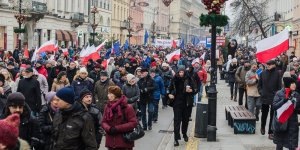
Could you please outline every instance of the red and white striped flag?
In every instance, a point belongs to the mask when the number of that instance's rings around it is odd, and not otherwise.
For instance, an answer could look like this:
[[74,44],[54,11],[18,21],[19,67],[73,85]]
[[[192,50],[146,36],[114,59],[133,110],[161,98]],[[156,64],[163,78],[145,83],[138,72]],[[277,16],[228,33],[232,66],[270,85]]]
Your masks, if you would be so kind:
[[62,51],[65,56],[69,55],[68,49],[66,48],[64,49],[62,49]]
[[105,43],[109,40],[106,39],[105,41],[100,44],[100,45],[96,47],[96,49],[98,52],[102,50],[105,45]]
[[277,116],[275,117],[277,117],[279,122],[283,124],[284,123],[288,120],[291,115],[292,115],[295,108],[295,106],[293,102],[289,100],[284,104],[278,109],[277,109],[276,113],[277,111]]
[[198,58],[197,58],[192,61],[192,66],[193,66],[197,63],[201,64],[200,63],[200,59]]
[[264,63],[278,56],[282,53],[289,49],[289,31],[286,29],[276,35],[273,36],[262,40],[257,43],[256,46],[257,49],[256,56],[259,62]]
[[48,41],[43,44],[42,45],[37,51],[36,53],[39,54],[43,52],[54,52],[58,50],[58,46],[56,44],[54,40],[49,40],[51,41]]
[[171,62],[176,59],[177,60],[181,59],[180,58],[180,49],[177,50],[167,55],[166,56],[167,61],[170,62]]

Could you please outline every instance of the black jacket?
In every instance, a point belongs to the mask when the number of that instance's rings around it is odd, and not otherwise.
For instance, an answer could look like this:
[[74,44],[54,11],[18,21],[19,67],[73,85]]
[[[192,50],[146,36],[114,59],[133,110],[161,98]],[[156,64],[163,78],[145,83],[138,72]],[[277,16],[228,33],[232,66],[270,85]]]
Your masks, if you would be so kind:
[[72,106],[71,108],[62,111],[56,115],[55,116],[53,122],[54,129],[53,140],[53,150],[67,150],[65,149],[74,150],[97,150],[97,144],[95,134],[94,124],[93,119],[90,114],[86,111],[82,109],[81,105],[79,102],[75,102]]
[[101,71],[97,72],[94,70],[89,73],[89,77],[94,80],[94,85],[99,79],[100,81],[100,72]]
[[44,105],[41,110],[39,114],[38,120],[39,124],[43,137],[45,144],[44,150],[50,150],[50,146],[52,142],[51,139],[53,128],[53,119],[55,115],[55,113],[52,109],[49,102],[49,104]]
[[[30,143],[30,146],[36,148],[34,149],[39,149],[39,146],[43,143],[41,134],[37,118],[31,115],[31,110],[27,104],[25,104],[23,112],[20,116],[19,136],[22,139],[28,142],[29,145]],[[7,105],[4,109],[4,112],[0,118],[0,119],[4,119],[5,118],[11,114]]]
[[229,71],[227,72],[228,74],[228,81],[231,83],[235,83],[236,82],[235,75],[236,72],[238,68],[238,65],[234,65],[230,64]]
[[266,104],[271,105],[276,92],[281,89],[282,82],[280,73],[274,68],[270,70],[264,70],[261,74],[259,78],[258,87],[259,94],[261,95],[261,99],[263,104]]
[[48,87],[48,88],[50,92],[54,79],[56,76],[54,69],[51,67],[46,68],[45,66],[46,71],[47,69],[48,79],[47,77]]
[[25,97],[25,102],[28,104],[32,111],[36,112],[40,112],[41,106],[41,91],[39,82],[33,76],[30,78],[25,78],[19,81],[18,88],[17,87],[17,92],[21,92]]
[[147,77],[143,78],[142,78],[138,81],[138,85],[140,90],[140,102],[146,104],[144,103],[152,102],[154,99],[153,95],[155,87],[155,81],[148,75]]
[[67,70],[67,77],[70,83],[72,83],[73,80],[77,72],[77,68],[72,69],[72,71],[69,67]]
[[1,116],[6,105],[7,100],[6,96],[5,96],[1,94],[0,97],[0,116]]

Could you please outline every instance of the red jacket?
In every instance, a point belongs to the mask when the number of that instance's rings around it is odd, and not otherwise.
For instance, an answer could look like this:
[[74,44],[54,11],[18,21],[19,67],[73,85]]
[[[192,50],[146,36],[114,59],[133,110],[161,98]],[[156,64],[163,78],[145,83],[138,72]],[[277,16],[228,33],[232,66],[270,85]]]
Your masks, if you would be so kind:
[[48,75],[47,71],[44,66],[42,66],[38,69],[36,68],[39,74],[41,74],[45,76],[47,80],[48,77]]
[[[135,112],[132,106],[126,103],[128,102],[126,100],[125,103],[121,104],[122,112],[124,112],[123,116],[118,116],[117,112],[113,113],[113,119],[109,121],[105,116],[107,115],[107,109],[110,109],[111,105],[109,104],[106,105],[104,111],[102,122],[101,124],[106,133],[109,133],[109,131],[111,127],[115,127],[117,131],[117,135],[112,135],[106,134],[106,142],[105,146],[109,148],[133,148],[134,146],[134,142],[129,142],[124,140],[123,135],[125,133],[133,131],[133,130],[137,125],[137,120]],[[126,99],[126,97],[124,96],[120,98],[122,99]],[[124,118],[126,118],[125,122]]]
[[207,71],[206,73],[205,69],[202,69],[198,72],[197,73],[200,80],[201,81],[203,81],[201,82],[205,84],[207,79]]

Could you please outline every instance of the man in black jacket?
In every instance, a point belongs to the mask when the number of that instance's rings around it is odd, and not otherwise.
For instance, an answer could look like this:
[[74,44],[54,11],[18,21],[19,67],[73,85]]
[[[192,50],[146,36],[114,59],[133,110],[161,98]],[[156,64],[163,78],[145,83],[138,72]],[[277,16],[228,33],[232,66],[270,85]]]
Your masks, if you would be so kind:
[[272,105],[274,97],[277,91],[281,89],[282,82],[281,80],[281,76],[278,70],[276,70],[276,62],[273,60],[271,60],[267,62],[267,70],[263,71],[260,76],[259,78],[258,87],[259,92],[261,96],[262,104],[261,129],[261,134],[263,135],[265,134],[265,130],[266,122],[268,116],[269,110],[270,112],[270,118],[268,134],[269,134],[269,139],[273,139],[273,132],[271,129],[272,120],[274,112]]
[[31,111],[29,107],[25,102],[25,98],[23,94],[18,92],[17,92],[10,94],[7,99],[7,103],[0,118],[3,119],[7,117],[12,114],[16,113],[20,114],[20,118],[19,135],[20,138],[28,142],[32,148],[39,149],[40,149],[40,147],[43,142],[41,139],[41,135],[39,131],[39,127],[37,119],[33,116],[31,115]]
[[73,80],[78,70],[76,66],[76,63],[74,62],[70,62],[68,67],[67,70],[67,77],[70,83],[72,83]]
[[61,89],[56,94],[55,98],[59,100],[57,105],[61,112],[54,117],[53,122],[54,131],[53,138],[54,143],[53,144],[53,150],[62,150],[66,149],[79,150],[97,150],[97,144],[95,134],[94,124],[93,119],[89,113],[85,110],[83,110],[80,103],[75,101],[75,94],[73,88],[69,86]]
[[25,101],[29,106],[35,116],[40,112],[41,106],[41,92],[40,85],[38,81],[33,75],[33,70],[32,68],[28,68],[25,70],[25,74],[24,79],[20,80],[16,91],[22,93],[25,97]]
[[89,77],[94,80],[94,85],[99,79],[100,81],[100,77],[101,65],[97,63],[94,65],[94,69],[89,73]]
[[[138,81],[138,85],[140,90],[140,106],[142,118],[142,121],[144,130],[147,130],[147,125],[149,130],[152,130],[152,118],[154,110],[153,99],[154,101],[154,94],[153,96],[155,85],[154,87],[155,81],[148,75],[148,71],[147,69],[143,69],[141,70],[142,74],[141,76],[142,78]],[[148,121],[147,118],[146,112],[147,108],[147,104],[148,106]]]

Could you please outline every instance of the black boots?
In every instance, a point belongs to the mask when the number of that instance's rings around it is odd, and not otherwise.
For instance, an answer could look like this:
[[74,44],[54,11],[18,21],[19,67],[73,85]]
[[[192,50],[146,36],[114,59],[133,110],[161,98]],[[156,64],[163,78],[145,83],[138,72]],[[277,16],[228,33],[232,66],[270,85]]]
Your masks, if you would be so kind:
[[174,140],[174,144],[175,148],[177,146],[179,146],[179,144],[178,140]]
[[185,142],[188,142],[188,136],[187,135],[183,135],[183,138]]

